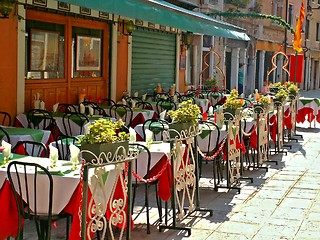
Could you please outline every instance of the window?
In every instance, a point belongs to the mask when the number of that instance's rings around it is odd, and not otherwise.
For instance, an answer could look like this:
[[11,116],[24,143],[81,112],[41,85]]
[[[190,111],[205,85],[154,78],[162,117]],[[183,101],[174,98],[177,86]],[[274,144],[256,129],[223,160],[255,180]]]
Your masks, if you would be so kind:
[[26,56],[26,71],[25,75],[27,79],[55,79],[64,78],[64,26],[59,24],[39,22],[39,21],[28,20],[26,26],[26,49],[27,47]]
[[77,27],[72,27],[72,47],[73,51],[72,58],[73,65],[72,72],[72,78],[84,78],[101,77],[102,75],[102,42],[103,30],[92,29]]
[[288,22],[290,25],[291,27],[293,24],[293,18],[294,20],[293,15],[293,5],[291,4],[289,4],[288,17]]
[[272,15],[280,17],[282,17],[282,10],[283,8],[282,3],[279,2],[274,0],[273,3],[273,10]]
[[319,41],[320,39],[320,23],[316,23],[316,41]]

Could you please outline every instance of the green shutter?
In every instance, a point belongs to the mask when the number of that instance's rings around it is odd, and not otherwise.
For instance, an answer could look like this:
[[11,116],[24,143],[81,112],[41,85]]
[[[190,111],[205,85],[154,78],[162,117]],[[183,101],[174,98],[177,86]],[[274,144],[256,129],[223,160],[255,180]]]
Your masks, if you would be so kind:
[[139,96],[146,93],[152,94],[158,83],[167,91],[168,91],[171,85],[175,82],[176,48],[176,34],[145,30],[140,28],[133,31],[132,44],[132,65],[131,88],[131,93],[139,92]]

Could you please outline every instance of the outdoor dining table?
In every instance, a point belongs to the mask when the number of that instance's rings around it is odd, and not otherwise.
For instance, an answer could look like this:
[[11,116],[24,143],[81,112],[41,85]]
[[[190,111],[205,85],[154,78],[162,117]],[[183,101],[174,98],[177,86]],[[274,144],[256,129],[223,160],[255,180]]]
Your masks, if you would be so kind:
[[318,98],[311,98],[301,97],[298,99],[297,106],[297,112],[296,119],[297,123],[303,123],[306,121],[310,123],[310,127],[312,122],[314,120],[316,120],[319,124],[320,122],[320,99]]
[[[33,141],[45,144],[47,146],[52,142],[54,141],[52,134],[49,130],[41,130],[25,128],[2,126],[8,134],[10,139],[10,143],[13,149],[19,141]],[[30,146],[30,149],[25,149],[27,153],[31,154],[32,150]],[[0,138],[3,137],[0,132]]]
[[[64,113],[56,112],[57,113],[52,113],[52,115],[56,122],[57,127],[59,131],[59,133],[65,134],[66,135],[63,123],[63,119]],[[25,113],[21,113],[16,116],[15,126],[20,126],[24,128],[28,128],[28,124],[27,117]],[[70,118],[71,122],[70,121],[71,132],[75,132],[75,133],[79,132],[79,125],[78,118]],[[102,116],[98,115],[94,115],[92,116],[88,116],[89,121],[91,122],[99,119],[100,118],[105,118]],[[115,119],[113,118],[109,118],[113,121],[115,121]],[[57,133],[54,134],[57,135]]]
[[[156,111],[147,109],[134,108],[133,111],[132,121],[130,126],[134,128],[137,125],[141,123],[143,123],[147,120],[156,118],[158,117],[156,113]],[[110,106],[102,106],[105,111],[109,116],[110,114]],[[124,112],[118,111],[116,115],[117,115],[117,119],[121,118],[124,114]],[[126,122],[127,126],[129,122]],[[113,114],[112,116],[114,116]]]

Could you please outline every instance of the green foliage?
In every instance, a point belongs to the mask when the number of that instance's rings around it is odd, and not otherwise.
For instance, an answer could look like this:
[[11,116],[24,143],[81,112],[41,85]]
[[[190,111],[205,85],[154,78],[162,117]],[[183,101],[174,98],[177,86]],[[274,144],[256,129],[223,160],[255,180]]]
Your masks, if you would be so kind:
[[286,99],[288,96],[288,91],[286,89],[282,88],[280,88],[276,94],[275,97],[277,99]]
[[219,16],[229,18],[249,18],[264,19],[268,19],[278,24],[288,30],[292,33],[294,33],[294,30],[285,20],[280,17],[271,15],[263,14],[255,12],[213,12],[208,14],[208,15],[213,16]]
[[211,89],[212,87],[216,88],[217,86],[217,80],[216,76],[211,77],[213,78],[209,78],[205,81],[205,85],[209,87]]
[[79,139],[81,143],[87,143],[91,144],[98,143],[111,143],[120,141],[124,141],[129,139],[129,134],[128,134],[124,132],[120,131],[121,127],[125,125],[121,119],[113,123],[110,119],[106,119],[102,118],[101,119],[94,121],[88,128],[88,133]]
[[238,109],[242,107],[245,103],[244,99],[239,99],[238,96],[238,91],[237,89],[233,89],[230,94],[226,101],[223,105],[225,109],[229,108],[230,109]]
[[200,113],[200,108],[195,104],[192,103],[192,100],[188,100],[179,104],[179,106],[177,110],[172,110],[168,111],[168,115],[169,115],[173,122],[178,123],[184,123],[191,122],[194,127],[197,123],[197,121],[201,112]]

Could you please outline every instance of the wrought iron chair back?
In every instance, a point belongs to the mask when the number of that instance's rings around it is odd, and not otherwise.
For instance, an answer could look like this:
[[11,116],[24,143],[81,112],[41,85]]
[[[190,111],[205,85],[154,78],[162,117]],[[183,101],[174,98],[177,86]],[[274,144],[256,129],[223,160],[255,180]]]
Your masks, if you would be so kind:
[[68,113],[64,114],[63,119],[62,118],[65,133],[64,134],[68,136],[75,136],[82,135],[84,132],[84,125],[89,122],[89,120],[87,116],[83,114],[76,112],[72,113]]
[[58,108],[58,112],[62,113],[66,113],[77,112],[77,109],[75,105],[66,103],[59,103]]
[[[14,197],[18,211],[18,237],[22,238],[23,227],[22,220],[27,219],[33,220],[35,221],[38,239],[49,240],[51,237],[51,230],[52,222],[62,218],[68,218],[67,214],[52,215],[53,180],[49,171],[44,167],[36,163],[13,161],[9,163],[7,170],[7,174]],[[48,202],[43,213],[39,208],[40,202]],[[43,185],[49,186],[47,191],[42,188]]]
[[49,130],[52,132],[53,132],[56,126],[56,122],[52,115],[48,111],[39,109],[31,109],[31,110],[27,112],[26,117],[27,115],[28,127],[29,128],[36,129]]
[[9,143],[11,143],[10,137],[8,133],[5,129],[6,128],[4,128],[0,126],[0,144],[2,140],[4,140]]
[[133,117],[133,111],[131,107],[127,105],[123,104],[116,104],[112,106],[111,105],[110,112],[110,116],[116,119],[122,119],[126,126],[129,127],[131,126],[131,124]]
[[156,141],[162,141],[164,140],[164,136],[163,132],[169,129],[169,125],[167,121],[158,119],[148,119],[148,120],[144,122],[142,127],[143,133],[143,139],[145,142],[146,138],[145,130],[148,129],[153,132],[153,140]]
[[8,112],[0,111],[0,125],[7,126],[11,126],[12,119],[9,113]]
[[48,150],[45,144],[41,143],[42,142],[28,141],[19,141],[13,149],[12,152],[17,153],[23,155],[37,157],[48,157]]
[[64,135],[61,134],[56,137],[55,143],[56,143],[55,145],[58,150],[59,158],[61,160],[69,160],[70,158],[70,150],[69,148],[70,144],[74,144],[75,145],[77,144],[79,139],[76,137]]

